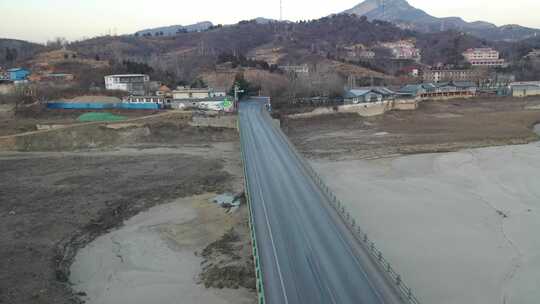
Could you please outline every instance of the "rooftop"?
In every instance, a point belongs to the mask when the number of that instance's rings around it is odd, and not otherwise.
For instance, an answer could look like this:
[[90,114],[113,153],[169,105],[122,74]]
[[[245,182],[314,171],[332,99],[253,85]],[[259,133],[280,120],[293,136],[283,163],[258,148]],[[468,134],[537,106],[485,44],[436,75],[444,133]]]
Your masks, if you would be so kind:
[[22,68],[14,68],[6,70],[9,72],[14,72],[23,70],[28,71],[28,69]]
[[114,75],[108,75],[104,77],[145,77],[149,75],[143,74],[116,74]]

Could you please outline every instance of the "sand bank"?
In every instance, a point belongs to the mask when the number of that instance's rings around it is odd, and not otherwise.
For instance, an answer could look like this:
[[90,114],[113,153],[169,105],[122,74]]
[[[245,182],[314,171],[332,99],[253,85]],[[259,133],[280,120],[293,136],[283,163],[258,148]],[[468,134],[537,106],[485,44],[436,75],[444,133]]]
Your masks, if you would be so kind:
[[[86,293],[85,301],[89,304],[105,304],[109,303],[124,304],[168,303],[181,304],[205,303],[210,304],[253,303],[253,295],[245,289],[231,290],[206,289],[203,285],[197,284],[197,277],[201,269],[201,258],[195,255],[195,251],[205,246],[209,240],[222,234],[220,227],[226,227],[231,220],[214,218],[206,211],[204,217],[214,223],[201,222],[201,209],[210,208],[210,214],[225,213],[222,209],[208,202],[211,194],[179,200],[173,203],[155,207],[126,221],[123,227],[100,237],[79,251],[71,268],[70,280],[74,285],[74,290]],[[207,231],[211,226],[214,231]]]

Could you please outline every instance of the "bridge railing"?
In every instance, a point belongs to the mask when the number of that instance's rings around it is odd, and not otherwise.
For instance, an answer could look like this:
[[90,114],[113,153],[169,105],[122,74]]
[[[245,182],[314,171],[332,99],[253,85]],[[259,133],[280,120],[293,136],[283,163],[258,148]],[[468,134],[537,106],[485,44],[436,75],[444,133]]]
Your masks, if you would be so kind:
[[[385,259],[382,253],[376,246],[374,242],[360,226],[347,209],[345,205],[340,201],[330,188],[329,188],[321,177],[305,159],[287,137],[283,133],[280,129],[278,132],[287,144],[297,159],[302,165],[304,169],[308,174],[316,183],[330,201],[333,208],[335,209],[354,236],[357,241],[364,247],[379,267],[381,272],[385,274],[389,282],[393,283],[400,296],[405,303],[412,304],[421,304],[413,293],[410,287],[405,284],[401,275],[397,273],[388,260]],[[270,115],[262,115],[269,119],[270,125],[277,129],[272,123]]]
[[240,135],[241,141],[240,147],[241,157],[243,165],[245,195],[248,208],[249,212],[249,225],[251,240],[252,252],[254,264],[256,279],[257,301],[258,304],[265,304],[265,296],[263,280],[263,275],[260,260],[258,243],[257,239],[256,228],[253,222],[254,217],[249,190],[249,184],[246,166],[247,162],[245,155],[244,148],[244,144],[242,140],[243,133],[240,127],[240,118],[238,117],[237,125],[238,131]]

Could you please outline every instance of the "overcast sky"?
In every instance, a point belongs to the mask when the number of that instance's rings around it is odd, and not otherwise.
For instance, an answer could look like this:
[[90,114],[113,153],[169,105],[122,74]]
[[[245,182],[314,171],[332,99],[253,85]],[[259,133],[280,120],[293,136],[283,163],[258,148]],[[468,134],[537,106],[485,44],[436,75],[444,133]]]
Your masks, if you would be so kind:
[[[145,0],[86,0],[82,1],[64,0],[22,0],[16,1],[0,0],[0,38],[12,38],[42,42],[58,37],[63,37],[73,40],[110,33],[127,34],[142,29],[167,25],[181,24],[185,25],[207,20],[216,23],[228,24],[257,17],[279,18],[279,0],[198,0],[194,1],[174,0],[151,1]],[[454,0],[450,1],[430,0],[409,0],[410,4],[438,17],[459,16],[468,21],[484,20],[500,25],[507,24],[520,24],[526,26],[540,28],[540,0],[522,0],[506,1],[484,0]],[[334,13],[351,8],[362,0],[334,0],[330,1],[306,0],[283,0],[284,19],[293,21],[319,18]]]

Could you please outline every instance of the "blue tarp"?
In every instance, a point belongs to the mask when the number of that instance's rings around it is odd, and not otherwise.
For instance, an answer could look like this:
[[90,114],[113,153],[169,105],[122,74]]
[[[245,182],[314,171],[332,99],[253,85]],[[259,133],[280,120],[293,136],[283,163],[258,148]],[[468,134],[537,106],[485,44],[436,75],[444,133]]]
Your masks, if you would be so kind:
[[48,109],[64,109],[85,110],[116,109],[139,110],[157,110],[161,108],[161,105],[154,103],[80,103],[58,102],[50,102],[46,104]]

